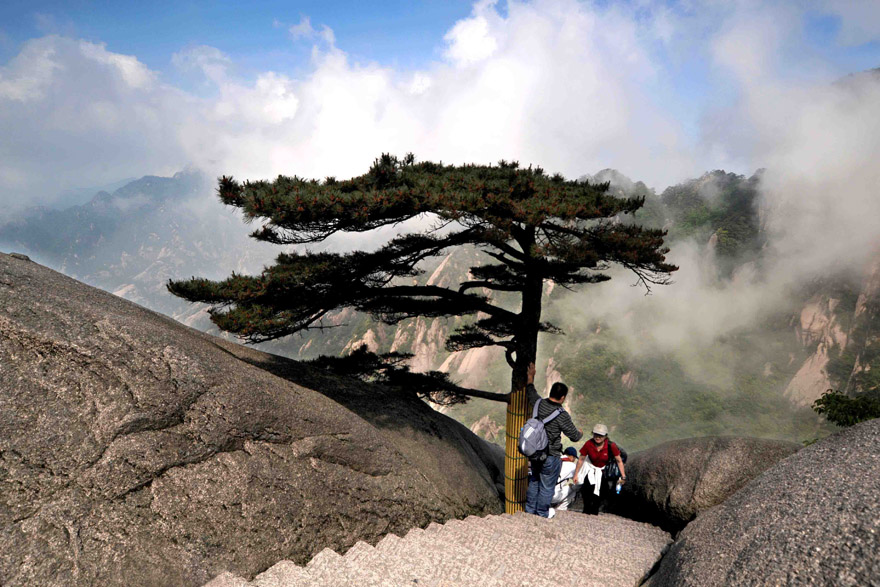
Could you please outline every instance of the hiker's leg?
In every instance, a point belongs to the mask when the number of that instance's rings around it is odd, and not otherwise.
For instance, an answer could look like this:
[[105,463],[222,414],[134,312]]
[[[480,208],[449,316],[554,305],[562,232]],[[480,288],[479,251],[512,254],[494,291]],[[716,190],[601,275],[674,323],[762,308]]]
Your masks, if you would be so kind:
[[577,496],[579,489],[577,486],[570,486],[565,496],[560,503],[556,508],[559,511],[563,511],[567,510],[571,507],[575,500]]
[[549,517],[549,509],[555,489],[561,467],[561,458],[558,456],[548,456],[541,471],[540,478],[540,484],[537,502],[536,513],[542,517]]
[[594,494],[594,486],[587,481],[582,486],[581,493],[583,500],[583,513],[588,514],[597,515],[600,503],[600,498]]
[[537,504],[539,488],[539,473],[542,467],[542,463],[530,462],[531,471],[528,482],[526,496],[525,513],[535,514]]

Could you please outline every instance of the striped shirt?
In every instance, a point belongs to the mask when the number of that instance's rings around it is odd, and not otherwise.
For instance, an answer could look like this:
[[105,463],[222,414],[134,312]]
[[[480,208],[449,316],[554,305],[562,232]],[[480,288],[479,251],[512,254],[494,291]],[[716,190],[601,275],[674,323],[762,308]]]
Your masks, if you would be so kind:
[[[577,429],[567,411],[559,404],[549,401],[542,401],[539,406],[538,417],[543,420],[557,409],[561,409],[561,413],[545,425],[545,430],[548,436],[550,456],[560,456],[562,452],[561,432],[563,433],[573,442],[580,440],[583,435],[581,431]],[[530,419],[535,403],[540,398],[533,384],[528,384],[527,389],[527,394],[529,405],[529,417]]]

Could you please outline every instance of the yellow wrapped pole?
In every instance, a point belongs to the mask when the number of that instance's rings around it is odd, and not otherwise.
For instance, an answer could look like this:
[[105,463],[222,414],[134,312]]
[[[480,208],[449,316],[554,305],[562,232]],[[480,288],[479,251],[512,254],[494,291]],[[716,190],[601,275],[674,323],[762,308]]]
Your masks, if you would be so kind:
[[506,419],[505,477],[505,489],[506,513],[511,514],[524,510],[528,480],[528,459],[517,450],[518,434],[527,420],[528,404],[526,389],[522,387],[510,395]]

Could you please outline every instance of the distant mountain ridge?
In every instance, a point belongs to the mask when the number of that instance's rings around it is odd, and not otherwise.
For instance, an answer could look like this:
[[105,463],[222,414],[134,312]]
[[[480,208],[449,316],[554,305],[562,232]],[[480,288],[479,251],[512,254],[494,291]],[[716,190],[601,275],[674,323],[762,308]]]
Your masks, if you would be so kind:
[[[165,282],[170,278],[198,274],[219,277],[231,271],[255,271],[278,252],[247,237],[248,228],[235,216],[214,200],[212,180],[195,171],[182,171],[171,177],[146,176],[125,185],[111,193],[99,191],[86,203],[63,209],[35,208],[0,226],[0,250],[23,252],[39,262],[80,280],[182,320],[193,320],[200,311],[166,293]],[[204,318],[200,324],[204,330],[211,326]]]

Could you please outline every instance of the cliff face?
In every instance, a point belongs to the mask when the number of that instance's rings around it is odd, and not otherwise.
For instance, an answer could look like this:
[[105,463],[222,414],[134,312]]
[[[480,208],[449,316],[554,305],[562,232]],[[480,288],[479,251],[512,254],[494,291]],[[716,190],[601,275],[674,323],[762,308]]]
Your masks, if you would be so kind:
[[879,251],[868,273],[857,301],[853,319],[853,327],[850,334],[855,358],[845,389],[849,393],[880,391],[880,253]]
[[796,404],[809,405],[828,389],[836,389],[849,394],[880,391],[880,303],[880,252],[865,271],[857,287],[832,287],[830,292],[821,292],[814,295],[804,307],[795,325],[795,331],[800,343],[811,351],[784,393]]
[[794,329],[797,340],[806,348],[814,349],[787,386],[784,393],[796,405],[809,406],[832,385],[827,373],[829,355],[847,346],[847,334],[842,327],[835,311],[841,300],[818,294],[809,301],[795,320]]
[[0,489],[0,585],[201,585],[225,570],[250,577],[283,558],[304,562],[326,546],[340,551],[360,540],[375,542],[384,534],[472,513],[500,512],[501,454],[458,423],[432,410],[414,397],[316,373],[298,363],[208,336],[108,293],[87,286],[30,261],[0,254]]

